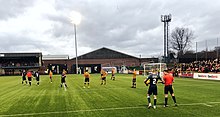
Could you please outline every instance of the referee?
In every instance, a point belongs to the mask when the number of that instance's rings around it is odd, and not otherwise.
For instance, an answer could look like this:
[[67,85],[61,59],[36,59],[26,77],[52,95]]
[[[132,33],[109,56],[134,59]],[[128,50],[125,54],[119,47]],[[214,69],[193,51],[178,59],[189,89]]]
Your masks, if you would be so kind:
[[27,72],[28,82],[29,80],[29,84],[31,87],[32,78],[32,74],[30,70]]
[[177,106],[176,101],[175,95],[174,94],[174,90],[172,85],[174,81],[174,77],[170,74],[169,75],[168,70],[164,70],[164,74],[163,78],[165,86],[164,88],[165,100],[164,107],[168,107],[167,103],[168,101],[168,91],[170,93],[174,102],[175,106]]

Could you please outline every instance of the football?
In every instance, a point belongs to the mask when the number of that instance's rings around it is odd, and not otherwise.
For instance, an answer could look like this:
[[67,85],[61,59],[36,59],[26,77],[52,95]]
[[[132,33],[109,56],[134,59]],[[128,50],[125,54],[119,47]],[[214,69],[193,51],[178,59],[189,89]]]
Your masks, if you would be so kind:
[[148,80],[146,81],[146,85],[147,87],[150,82],[150,80]]

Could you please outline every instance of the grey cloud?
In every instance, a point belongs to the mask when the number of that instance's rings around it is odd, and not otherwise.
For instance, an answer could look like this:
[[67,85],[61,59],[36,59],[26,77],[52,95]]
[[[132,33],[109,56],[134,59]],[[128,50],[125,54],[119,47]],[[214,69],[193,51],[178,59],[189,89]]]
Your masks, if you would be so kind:
[[[65,41],[73,43],[74,33],[73,27],[68,18],[69,12],[73,10],[80,12],[83,15],[81,24],[77,26],[77,38],[79,47],[88,47],[94,50],[104,46],[133,55],[137,55],[156,56],[154,55],[163,53],[163,25],[160,20],[160,15],[171,13],[173,17],[170,27],[171,31],[177,26],[182,26],[194,29],[195,35],[197,36],[196,41],[209,39],[218,37],[220,33],[219,30],[220,24],[219,22],[220,18],[219,14],[220,10],[219,11],[220,2],[217,0],[210,1],[204,0],[193,1],[189,0],[168,0],[170,1],[156,0],[118,0],[107,1],[99,0],[55,0],[55,9],[58,14],[52,15],[50,13],[42,15],[44,18],[52,23],[50,29],[45,32],[44,35],[52,35],[50,40]],[[18,9],[16,13],[12,13],[13,10],[3,10],[0,6],[0,13],[3,13],[0,18],[8,16],[15,16],[23,12],[27,7],[31,7],[32,2],[29,3],[24,0],[20,3],[15,3],[11,1],[0,1],[8,5],[15,4],[14,9]],[[39,44],[45,50],[51,51],[52,49],[47,48],[41,41]],[[25,8],[21,8],[22,5]],[[15,36],[10,38],[16,38]],[[26,38],[32,38],[31,36]],[[7,45],[6,41],[4,44]]]
[[[85,3],[78,3],[76,6],[75,2],[66,4],[64,3],[57,3],[57,10],[66,10],[69,6],[69,12],[73,8],[78,9],[79,6],[84,6],[80,10],[84,18],[81,24],[77,28],[77,36],[79,40],[79,45],[83,45],[88,47],[95,48],[104,47],[102,46],[112,47],[121,50],[133,52],[137,52],[141,53],[140,48],[146,49],[150,49],[148,42],[152,41],[154,37],[148,35],[142,39],[137,38],[137,30],[142,32],[156,28],[160,26],[160,14],[151,11],[149,7],[157,9],[156,8],[161,7],[152,2],[148,3],[144,1],[135,2],[129,1],[135,4],[127,3],[129,2],[124,3],[120,1],[116,2],[111,4],[103,2],[97,3],[97,2],[93,4],[84,2]],[[70,33],[66,34],[65,31],[67,29],[69,33],[69,25],[63,25],[59,27],[53,27],[58,29],[52,29],[57,30],[54,35],[60,34],[59,35],[65,36]],[[154,41],[150,43],[155,43]],[[156,39],[156,43],[158,42]]]
[[30,7],[34,4],[34,0],[0,0],[1,5],[0,10],[0,19],[5,20],[9,19],[7,18],[16,17],[18,15],[23,13],[26,9],[26,8]]
[[4,51],[10,52],[15,51],[26,51],[40,49],[44,49],[48,48],[48,43],[43,43],[42,41],[40,42],[36,40],[32,40],[31,38],[24,36],[26,35],[22,36],[21,36],[13,34],[7,33],[2,33],[0,36],[1,43],[0,44],[1,49],[4,53]]

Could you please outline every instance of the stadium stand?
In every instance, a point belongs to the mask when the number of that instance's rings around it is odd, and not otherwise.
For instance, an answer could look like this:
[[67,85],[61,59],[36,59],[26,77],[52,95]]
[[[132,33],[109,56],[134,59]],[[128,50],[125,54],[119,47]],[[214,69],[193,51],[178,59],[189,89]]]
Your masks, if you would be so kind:
[[193,77],[193,73],[219,73],[220,71],[220,65],[218,60],[216,59],[214,60],[208,60],[196,61],[188,63],[181,63],[175,64],[173,68],[172,67],[172,72],[174,76],[187,77],[191,78]]
[[0,75],[15,75],[20,74],[23,69],[27,70],[31,70],[36,71],[34,70],[39,70],[42,65],[42,53],[0,53]]

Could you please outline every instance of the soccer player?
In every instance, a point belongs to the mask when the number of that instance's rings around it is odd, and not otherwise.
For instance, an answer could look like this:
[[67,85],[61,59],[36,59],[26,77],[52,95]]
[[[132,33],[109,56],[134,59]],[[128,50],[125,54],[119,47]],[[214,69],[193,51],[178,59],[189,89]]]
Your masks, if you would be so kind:
[[29,83],[29,84],[31,87],[32,75],[31,71],[28,71],[27,74],[28,79]]
[[68,72],[64,69],[63,68],[63,73],[67,74],[66,73]]
[[86,87],[86,82],[88,84],[88,88],[90,88],[89,84],[90,82],[90,75],[87,69],[84,74],[85,80],[83,89],[84,88]]
[[65,92],[67,87],[67,86],[65,78],[66,78],[66,72],[63,72],[61,75],[61,88],[63,85]]
[[134,68],[133,73],[132,86],[131,88],[136,88],[136,79],[137,73],[135,69]]
[[25,81],[27,85],[26,74],[25,70],[23,70],[22,73],[22,85],[24,82]]
[[154,101],[154,103],[153,108],[156,109],[157,95],[157,84],[158,80],[161,80],[162,81],[161,77],[157,74],[156,70],[153,70],[152,74],[149,75],[148,78],[145,79],[144,82],[148,87],[148,79],[150,81],[149,84],[150,84],[147,95],[148,103],[148,109],[152,107],[151,100],[150,102],[150,97],[153,93]]
[[35,75],[37,83],[38,87],[39,86],[39,82],[40,78],[38,70],[37,72],[36,70]]
[[[101,72],[101,85],[104,85],[102,84],[106,85],[106,80],[107,72],[102,69]],[[104,83],[103,84],[103,82],[104,82]]]
[[115,80],[115,70],[116,69],[112,68],[112,73],[111,80]]
[[164,89],[165,98],[165,102],[164,107],[165,107],[169,106],[167,105],[168,99],[168,93],[169,91],[171,95],[174,102],[175,106],[177,106],[176,101],[176,99],[174,93],[173,86],[172,85],[174,81],[174,77],[170,74],[169,75],[168,70],[164,70],[164,74],[163,78],[165,86]]
[[52,83],[52,76],[53,74],[51,70],[50,69],[49,75],[51,83]]

